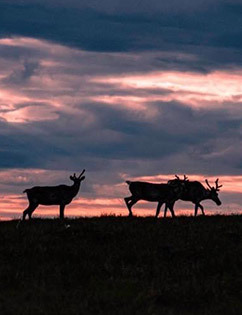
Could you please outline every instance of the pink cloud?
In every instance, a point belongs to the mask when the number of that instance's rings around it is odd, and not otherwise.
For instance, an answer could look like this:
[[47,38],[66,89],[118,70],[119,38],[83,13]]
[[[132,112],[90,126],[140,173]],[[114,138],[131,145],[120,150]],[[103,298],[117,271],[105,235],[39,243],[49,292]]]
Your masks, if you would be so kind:
[[[235,99],[240,102],[242,101],[242,94],[241,90],[242,78],[242,73],[239,71],[217,71],[207,74],[203,74],[175,71],[177,72],[165,71],[158,72],[154,72],[134,75],[111,76],[103,78],[104,77],[97,77],[92,80],[102,83],[106,82],[112,85],[119,86],[126,89],[150,89],[151,92],[145,101],[149,101],[149,96],[154,100],[168,101],[175,100],[182,102],[191,106],[203,107],[205,101],[206,107],[210,102],[210,105],[215,104],[216,107],[216,102],[227,102],[232,101]],[[152,90],[154,89],[166,89],[171,92],[167,95],[152,95]]]
[[[122,61],[127,64],[142,63],[143,58],[146,62],[150,58],[155,58],[154,53],[126,54],[114,53],[104,54],[82,51],[45,41],[31,38],[17,37],[19,38],[0,38],[0,45],[15,49],[23,47],[32,51],[32,59],[38,66],[37,70],[24,82],[16,86],[16,83],[11,83],[11,76],[18,75],[24,70],[24,64],[28,58],[23,56],[22,61],[16,60],[9,61],[8,67],[0,69],[0,117],[10,122],[26,122],[39,120],[43,117],[52,117],[49,119],[57,119],[56,109],[75,116],[84,104],[95,102],[100,102],[109,106],[117,106],[124,110],[140,112],[144,119],[153,120],[156,116],[155,108],[150,108],[149,103],[160,101],[166,102],[178,101],[195,108],[224,108],[230,102],[242,102],[242,75],[241,71],[215,71],[207,74],[178,71],[170,71],[166,70],[153,72],[129,73],[127,65],[122,71],[122,75],[110,74]],[[190,60],[192,56],[180,55],[178,53],[175,57]],[[31,108],[31,103],[37,104],[37,108]],[[41,104],[46,104],[48,108],[42,108]],[[26,103],[25,109],[18,108]],[[10,82],[6,84],[6,77]],[[116,93],[111,93],[113,88]]]
[[17,123],[21,123],[29,121],[53,120],[57,119],[59,116],[57,113],[53,112],[53,109],[47,106],[43,105],[41,106],[26,106],[26,107],[4,113],[1,114],[2,118],[6,119],[9,122]]

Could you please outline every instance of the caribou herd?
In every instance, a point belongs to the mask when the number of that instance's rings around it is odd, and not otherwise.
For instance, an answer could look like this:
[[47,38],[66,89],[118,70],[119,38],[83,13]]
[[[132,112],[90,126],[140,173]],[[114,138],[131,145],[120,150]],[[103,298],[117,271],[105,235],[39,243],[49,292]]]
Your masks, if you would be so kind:
[[125,182],[129,185],[129,189],[132,196],[124,198],[126,204],[129,211],[129,216],[132,216],[132,206],[140,200],[152,201],[158,202],[156,214],[156,217],[158,217],[160,210],[161,206],[165,203],[165,207],[164,216],[166,216],[168,207],[170,211],[173,218],[175,216],[174,209],[174,205],[177,200],[189,201],[195,204],[195,211],[194,215],[196,216],[199,208],[201,209],[203,215],[205,215],[203,206],[199,203],[204,200],[209,199],[214,201],[218,206],[222,204],[218,197],[218,191],[223,186],[218,184],[218,178],[215,182],[215,187],[213,187],[209,184],[208,180],[204,180],[209,188],[205,188],[199,181],[191,181],[184,175],[184,179],[180,179],[176,174],[176,179],[170,180],[165,184],[156,184],[136,181],[132,182],[130,181]]
[[[211,186],[207,180],[205,180],[207,187],[206,189],[199,181],[190,181],[186,175],[181,179],[179,176],[175,175],[175,179],[170,180],[166,183],[160,183],[160,184],[137,181],[126,181],[130,190],[131,196],[123,198],[128,209],[130,218],[133,215],[132,210],[132,206],[140,200],[143,200],[158,203],[155,217],[158,217],[162,205],[165,204],[164,217],[166,217],[167,211],[169,209],[173,218],[175,216],[174,205],[177,200],[182,200],[192,202],[195,206],[194,216],[197,216],[198,210],[199,207],[203,215],[205,215],[203,206],[201,205],[201,201],[209,199],[215,202],[218,206],[222,204],[218,196],[218,192],[222,186],[218,184],[218,178],[215,182],[215,187]],[[59,205],[59,215],[60,219],[64,219],[64,210],[66,205],[70,204],[73,199],[78,193],[82,182],[85,178],[84,174],[85,170],[77,177],[75,174],[69,178],[74,182],[71,186],[66,185],[52,186],[36,186],[32,188],[24,190],[27,195],[29,202],[28,208],[24,210],[22,219],[25,220],[27,214],[30,220],[34,211],[39,205]]]

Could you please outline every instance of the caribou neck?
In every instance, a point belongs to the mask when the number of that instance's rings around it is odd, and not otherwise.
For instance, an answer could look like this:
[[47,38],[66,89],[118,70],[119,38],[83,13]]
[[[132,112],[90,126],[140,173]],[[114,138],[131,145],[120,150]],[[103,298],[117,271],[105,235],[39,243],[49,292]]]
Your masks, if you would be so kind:
[[78,183],[74,183],[71,187],[70,185],[71,189],[71,191],[74,198],[76,196],[80,188],[80,184],[81,184],[79,181]]
[[211,193],[209,189],[206,189],[203,194],[203,198],[202,196],[201,200],[211,199]]

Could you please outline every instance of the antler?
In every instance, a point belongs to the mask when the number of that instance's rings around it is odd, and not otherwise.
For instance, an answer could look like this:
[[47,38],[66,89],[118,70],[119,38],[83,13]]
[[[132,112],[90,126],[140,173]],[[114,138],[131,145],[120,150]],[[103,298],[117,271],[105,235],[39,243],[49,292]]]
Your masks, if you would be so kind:
[[84,174],[85,170],[84,168],[81,174],[80,174],[78,178],[79,178]]
[[219,188],[220,188],[224,185],[218,185],[218,183],[219,179],[217,178],[215,182],[216,186],[215,188],[217,192],[218,190],[219,192]]
[[212,188],[209,183],[207,179],[205,181],[206,183],[209,188],[209,189],[213,189]]
[[178,179],[176,180],[183,181],[188,181],[188,177],[184,174],[184,179],[182,180],[183,179],[179,179],[181,178],[177,175],[174,176]]
[[215,188],[210,186],[210,185],[207,179],[205,181],[209,188],[212,189],[216,189],[214,190],[219,191],[219,187],[220,188],[224,185],[218,185],[218,180],[220,179],[216,179],[215,183],[216,187]]

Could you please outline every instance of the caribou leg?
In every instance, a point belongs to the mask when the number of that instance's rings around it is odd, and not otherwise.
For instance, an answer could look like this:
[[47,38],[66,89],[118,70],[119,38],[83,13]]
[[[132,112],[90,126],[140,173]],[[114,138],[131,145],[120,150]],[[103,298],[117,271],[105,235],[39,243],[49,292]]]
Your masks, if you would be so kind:
[[64,218],[64,214],[65,204],[61,204],[60,207],[60,219],[63,220]]
[[32,214],[37,207],[38,207],[38,204],[34,203],[30,203],[28,207],[27,206],[26,210],[23,211],[23,221],[24,221],[27,214],[28,214],[30,221],[31,219]]
[[202,215],[204,215],[205,217],[204,208],[201,204],[198,204],[198,206],[201,210],[202,211]]
[[166,203],[164,213],[164,218],[165,216],[166,218],[168,207],[172,215],[172,217],[175,217],[175,214],[173,209],[174,207],[175,202],[171,202],[173,203]]
[[175,217],[175,214],[173,209],[174,203],[170,203],[169,205],[168,203],[168,207],[170,211],[173,218]]
[[195,204],[195,211],[194,216],[196,217],[197,216],[198,208],[198,204]]
[[156,213],[155,217],[158,218],[160,212],[161,206],[162,206],[164,202],[160,201],[159,200],[157,207]]
[[204,208],[200,203],[196,203],[198,204],[195,204],[195,211],[194,216],[197,216],[198,210],[198,208],[200,208],[202,213],[202,215],[206,216],[205,215]]
[[135,198],[132,196],[130,197],[128,197],[124,198],[124,200],[129,211],[129,216],[131,217],[133,216],[132,211],[131,209],[134,204],[138,202],[137,201],[140,199]]

